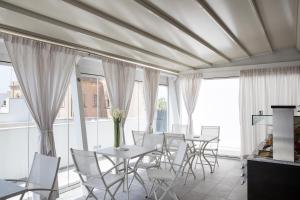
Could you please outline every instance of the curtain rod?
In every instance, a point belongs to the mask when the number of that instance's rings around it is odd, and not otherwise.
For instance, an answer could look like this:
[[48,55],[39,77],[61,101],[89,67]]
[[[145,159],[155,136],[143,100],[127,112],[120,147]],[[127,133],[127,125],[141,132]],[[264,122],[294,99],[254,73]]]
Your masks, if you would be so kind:
[[133,64],[139,65],[145,67],[154,69],[171,74],[176,75],[178,75],[178,72],[163,68],[159,66],[153,64],[149,65],[148,63],[144,63],[143,61],[137,61],[137,60],[121,56],[112,54],[108,52],[102,52],[104,51],[94,49],[76,44],[71,43],[53,38],[38,34],[39,33],[34,33],[27,31],[22,30],[12,27],[1,24],[0,25],[0,32],[13,35],[22,37],[30,39],[37,41],[60,46],[68,48],[73,49],[82,53],[95,57],[99,59],[99,56],[118,60]]
[[[90,73],[79,73],[82,75],[87,77],[91,76],[92,77],[99,77],[106,78],[102,75]],[[159,83],[159,85],[166,86],[168,86],[168,84],[163,84]],[[139,82],[140,83],[144,81],[136,80],[135,81],[135,82]]]
[[11,62],[10,61],[0,60],[0,63],[11,64]]

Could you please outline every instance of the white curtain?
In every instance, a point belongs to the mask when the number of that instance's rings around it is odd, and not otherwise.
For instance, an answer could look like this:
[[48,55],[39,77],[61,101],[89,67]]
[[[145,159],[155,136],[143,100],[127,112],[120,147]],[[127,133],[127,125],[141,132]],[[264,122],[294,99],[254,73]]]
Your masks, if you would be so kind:
[[51,156],[56,156],[53,132],[53,124],[65,95],[74,66],[75,65],[76,55],[74,51],[70,49],[32,40],[10,35],[4,34],[4,41],[9,54],[19,83],[31,114],[40,130],[41,136],[40,153]]
[[[56,152],[53,133],[53,124],[59,110],[69,84],[70,77],[76,61],[76,54],[73,50],[20,37],[5,34],[3,35],[6,47],[11,59],[13,67],[27,104],[32,116],[36,123],[41,133],[40,150],[41,153],[49,156],[56,156]],[[52,195],[51,199],[55,199],[58,197],[58,193],[56,192]],[[56,180],[55,188],[58,189],[58,184]]]
[[180,94],[179,82],[179,78],[175,77],[169,77],[168,79],[169,93],[169,97],[170,107],[171,121],[170,126],[172,126],[172,124],[181,124],[181,119]]
[[155,114],[156,108],[156,101],[158,90],[160,74],[161,73],[157,70],[152,69],[148,68],[144,68],[144,85],[143,83],[144,89],[145,108],[146,110],[146,132],[151,133],[153,133],[153,122]]
[[113,108],[121,110],[125,112],[125,116],[121,123],[122,137],[121,142],[126,145],[124,129],[124,126],[129,109],[133,91],[134,87],[136,69],[136,65],[116,60],[104,58],[103,57],[102,61],[104,72],[105,77],[111,102]]
[[191,74],[185,74],[180,76],[180,82],[181,90],[185,106],[187,111],[188,117],[188,125],[189,129],[188,133],[189,135],[193,135],[193,120],[192,116],[195,109],[195,108],[199,94],[201,83],[201,77],[202,75],[198,73],[195,73]]
[[240,80],[240,93],[239,97],[240,107],[240,116],[241,138],[241,155],[251,154],[259,144],[261,142],[266,138],[266,127],[262,126],[252,126],[252,114],[258,114],[259,110],[262,110],[264,114],[272,115],[271,105],[300,105],[300,67],[281,67],[283,68],[263,69],[249,70],[241,71]]

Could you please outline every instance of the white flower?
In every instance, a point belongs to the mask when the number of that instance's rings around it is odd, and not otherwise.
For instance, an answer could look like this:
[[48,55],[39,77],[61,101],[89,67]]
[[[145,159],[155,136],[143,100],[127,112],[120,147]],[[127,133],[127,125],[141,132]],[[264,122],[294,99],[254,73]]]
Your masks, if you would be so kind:
[[115,119],[121,120],[123,117],[124,119],[125,113],[123,110],[119,110],[118,108],[113,108],[111,112],[113,113],[111,113],[114,120]]

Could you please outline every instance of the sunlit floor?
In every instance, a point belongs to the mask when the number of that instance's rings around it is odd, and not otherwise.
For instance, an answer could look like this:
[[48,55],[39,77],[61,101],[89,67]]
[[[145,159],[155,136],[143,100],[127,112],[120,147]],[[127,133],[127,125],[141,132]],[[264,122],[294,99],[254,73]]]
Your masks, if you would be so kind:
[[[179,178],[176,183],[175,191],[179,198],[183,200],[247,200],[247,188],[246,184],[241,186],[241,177],[240,162],[236,160],[224,159],[219,159],[220,166],[216,168],[215,172],[211,175],[208,171],[208,166],[206,169],[206,178],[204,181],[201,170],[196,170],[197,179],[195,181],[190,175],[186,185],[184,185],[184,177]],[[140,200],[145,198],[145,192],[141,186],[135,181],[130,190],[130,199],[135,200]],[[60,195],[60,199],[72,199],[81,200],[86,199],[84,195],[81,188],[77,188],[67,192]],[[120,189],[116,196],[117,199],[123,200],[127,199],[127,194]],[[103,199],[104,193],[103,191],[96,191],[95,193],[99,199]],[[144,179],[148,180],[144,172],[143,174]],[[148,188],[150,188],[150,184],[147,180]],[[165,199],[168,200],[172,198],[166,197]]]

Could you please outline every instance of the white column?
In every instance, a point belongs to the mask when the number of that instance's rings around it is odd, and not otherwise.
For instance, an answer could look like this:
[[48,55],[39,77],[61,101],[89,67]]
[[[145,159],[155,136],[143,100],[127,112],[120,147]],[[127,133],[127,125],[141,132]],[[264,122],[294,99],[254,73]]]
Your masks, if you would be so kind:
[[74,115],[74,125],[76,130],[82,130],[80,131],[76,131],[76,133],[74,133],[78,139],[78,140],[82,146],[83,150],[88,150],[88,142],[87,137],[85,120],[84,113],[84,108],[82,96],[82,90],[80,82],[80,73],[78,67],[79,66],[76,66],[71,78],[72,94],[72,99]]

